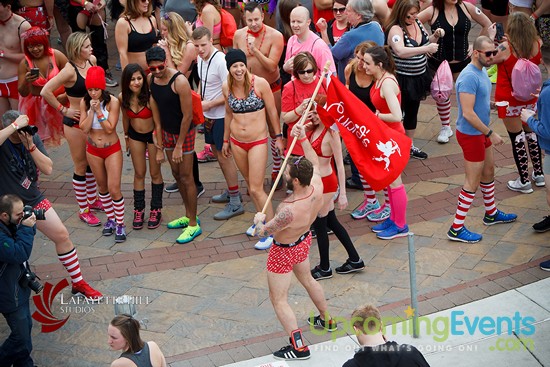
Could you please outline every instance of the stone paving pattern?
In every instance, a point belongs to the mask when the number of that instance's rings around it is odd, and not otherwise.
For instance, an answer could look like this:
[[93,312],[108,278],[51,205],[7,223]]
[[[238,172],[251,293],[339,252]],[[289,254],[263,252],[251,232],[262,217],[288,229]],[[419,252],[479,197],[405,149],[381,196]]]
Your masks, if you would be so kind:
[[[265,266],[267,252],[253,249],[254,240],[243,234],[252,221],[254,210],[245,186],[241,185],[246,214],[220,223],[209,218],[224,206],[210,203],[211,197],[226,188],[219,168],[216,162],[201,164],[200,173],[207,192],[197,202],[204,232],[195,242],[184,245],[174,244],[179,232],[162,226],[155,230],[131,231],[133,174],[130,158],[124,157],[122,190],[126,201],[128,241],[115,245],[113,237],[102,237],[100,227],[90,228],[79,220],[71,183],[72,165],[65,141],[61,146],[50,150],[55,172],[49,177],[42,176],[41,186],[66,225],[77,247],[84,276],[94,286],[110,298],[126,294],[147,298],[147,304],[137,306],[137,318],[144,323],[143,338],[159,343],[171,366],[218,366],[268,354],[288,343],[269,302]],[[505,138],[507,144],[496,149],[496,197],[499,210],[518,213],[518,222],[488,227],[482,225],[483,205],[479,191],[465,224],[472,230],[483,233],[483,241],[475,245],[453,243],[446,238],[446,232],[451,224],[463,178],[462,154],[454,136],[445,146],[435,142],[440,126],[434,102],[428,99],[421,107],[415,143],[431,156],[425,161],[411,160],[403,174],[409,199],[408,222],[414,235],[420,315],[424,315],[473,301],[550,276],[538,268],[539,261],[550,258],[550,235],[534,233],[531,226],[549,212],[543,187],[528,196],[506,189],[506,181],[517,178],[509,140],[501,121],[493,114],[491,128]],[[385,315],[400,315],[410,302],[407,238],[386,241],[378,240],[370,230],[372,224],[366,221],[355,221],[348,215],[363,199],[361,191],[348,190],[349,207],[337,215],[348,230],[367,267],[363,272],[338,276],[322,282],[332,314],[347,317],[356,306],[368,302],[377,304]],[[57,332],[42,334],[37,322],[33,327],[34,359],[39,366],[106,366],[119,354],[108,351],[106,328],[114,313],[113,304],[99,304],[71,312],[69,321]],[[39,233],[30,262],[43,281],[54,283],[68,276],[55,256],[54,245]],[[289,293],[290,304],[303,325],[313,306],[306,293],[294,280]],[[177,194],[164,194],[164,223],[182,214],[181,197]],[[332,267],[338,266],[347,259],[343,249],[332,236]],[[303,334],[310,344],[324,339],[307,331]],[[3,319],[0,323],[0,339],[7,337],[8,329]],[[168,164],[163,164],[165,182],[172,182]],[[318,259],[317,249],[313,245],[310,258],[313,265]],[[286,197],[282,190],[273,196],[276,203]],[[202,136],[198,134],[196,148],[201,151],[204,142]],[[55,300],[53,310],[55,316],[64,317],[57,305]],[[71,297],[67,287],[63,292],[65,300]],[[457,109],[453,106],[451,120],[455,121]]]

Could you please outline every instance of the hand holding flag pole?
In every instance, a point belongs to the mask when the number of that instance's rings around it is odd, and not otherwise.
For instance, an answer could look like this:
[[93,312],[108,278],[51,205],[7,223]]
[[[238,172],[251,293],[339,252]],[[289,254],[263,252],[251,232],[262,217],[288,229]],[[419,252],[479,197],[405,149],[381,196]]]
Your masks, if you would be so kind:
[[[283,174],[289,159],[292,151],[297,141],[298,140],[294,137],[288,150],[279,172],[274,182],[270,192],[262,210],[262,213],[266,214],[265,213],[280,180]],[[320,88],[323,81],[326,81],[325,76],[329,73],[329,69],[331,62],[327,61],[323,69],[322,75],[319,79],[318,83],[309,101],[305,110],[297,124],[299,125],[303,125],[312,106]]]

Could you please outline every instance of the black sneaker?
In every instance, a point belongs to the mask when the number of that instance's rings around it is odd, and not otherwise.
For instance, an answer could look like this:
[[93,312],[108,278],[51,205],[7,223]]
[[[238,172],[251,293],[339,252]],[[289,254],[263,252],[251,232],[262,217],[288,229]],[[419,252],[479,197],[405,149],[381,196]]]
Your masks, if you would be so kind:
[[550,260],[546,260],[548,261],[541,262],[540,265],[539,265],[542,270],[546,271],[550,271]]
[[550,230],[550,216],[545,216],[543,220],[537,223],[536,223],[532,226],[535,231],[541,233],[545,232],[549,230]]
[[307,320],[308,324],[317,328],[322,328],[330,332],[336,331],[338,329],[337,324],[333,319],[330,319],[327,326],[326,321],[321,319],[320,315],[318,315],[314,317],[309,317]]
[[306,346],[297,350],[291,345],[287,345],[289,346],[282,347],[280,350],[273,353],[273,356],[278,359],[289,360],[304,360],[310,358],[310,352],[308,347]]
[[341,274],[346,274],[363,270],[365,267],[364,263],[361,259],[358,263],[353,263],[348,259],[342,266],[335,268],[336,273]]
[[311,270],[311,273],[312,277],[316,280],[320,280],[332,278],[333,276],[332,270],[330,269],[327,271],[322,270],[319,266],[318,264],[316,267]]
[[205,193],[205,189],[203,185],[202,184],[196,187],[197,189],[197,198],[198,198],[204,194]]
[[164,191],[168,193],[174,193],[179,191],[179,188],[176,182],[175,183],[168,185],[167,185],[164,187]]
[[118,86],[118,82],[114,79],[110,71],[106,71],[105,74],[106,87],[114,87]]
[[420,149],[413,145],[411,148],[410,153],[410,157],[421,160],[427,159],[428,157],[427,153],[424,152]]

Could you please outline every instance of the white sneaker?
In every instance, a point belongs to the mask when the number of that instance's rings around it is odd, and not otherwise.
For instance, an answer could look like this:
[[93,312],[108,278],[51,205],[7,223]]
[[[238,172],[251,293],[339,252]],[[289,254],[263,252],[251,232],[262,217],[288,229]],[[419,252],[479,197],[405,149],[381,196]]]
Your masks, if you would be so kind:
[[261,239],[254,245],[255,249],[260,250],[265,250],[269,249],[272,245],[273,241],[273,237],[271,236],[269,236],[269,237]]
[[251,237],[253,237],[255,232],[255,224],[253,224],[246,230],[245,234]]
[[533,192],[532,186],[530,181],[526,182],[525,184],[521,183],[521,178],[519,177],[515,180],[508,181],[507,186],[510,190],[514,191],[528,194]]
[[540,187],[544,187],[545,185],[545,180],[544,175],[535,175],[533,172],[532,177],[533,181],[535,182],[535,186]]
[[443,144],[448,143],[451,136],[453,136],[453,132],[450,126],[446,125],[447,126],[442,126],[439,134],[437,138],[437,142]]

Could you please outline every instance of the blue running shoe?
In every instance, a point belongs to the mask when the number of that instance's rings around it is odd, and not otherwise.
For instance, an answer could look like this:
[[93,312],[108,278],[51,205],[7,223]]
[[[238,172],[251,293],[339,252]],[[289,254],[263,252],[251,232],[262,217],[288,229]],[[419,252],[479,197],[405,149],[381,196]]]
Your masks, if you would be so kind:
[[402,237],[406,237],[409,232],[409,228],[407,224],[403,228],[399,228],[393,221],[392,225],[385,230],[376,234],[379,239],[388,240],[390,240],[396,238]]
[[456,231],[451,227],[448,232],[447,236],[450,240],[455,241],[467,243],[475,243],[479,242],[482,238],[482,236],[483,235],[472,232],[470,232],[464,225],[460,230]]
[[505,213],[499,210],[498,209],[494,216],[490,216],[486,214],[485,215],[483,219],[483,223],[488,226],[501,223],[508,223],[513,222],[517,219],[517,215],[512,213],[508,214]]
[[375,233],[379,233],[384,231],[392,226],[393,226],[396,224],[389,218],[387,219],[381,223],[374,226],[370,229]]

